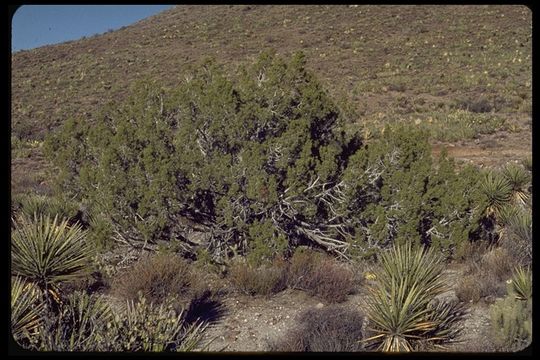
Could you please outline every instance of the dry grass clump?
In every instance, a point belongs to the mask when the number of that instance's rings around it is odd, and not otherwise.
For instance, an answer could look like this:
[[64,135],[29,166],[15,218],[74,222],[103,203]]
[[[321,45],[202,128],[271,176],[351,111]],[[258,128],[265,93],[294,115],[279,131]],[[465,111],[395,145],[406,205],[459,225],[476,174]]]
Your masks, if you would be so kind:
[[285,261],[277,259],[270,263],[258,266],[255,266],[245,261],[239,260],[235,261],[231,266],[229,272],[229,278],[233,287],[248,295],[263,295],[268,296],[279,292],[283,290],[287,287],[286,274],[287,267]]
[[135,301],[138,297],[139,291],[148,300],[157,303],[161,303],[167,298],[171,296],[183,296],[187,295],[192,284],[193,277],[190,271],[190,267],[186,260],[175,255],[165,254],[157,254],[142,259],[131,268],[119,276],[113,281],[112,288],[113,293],[118,296],[128,300]]
[[309,309],[299,314],[296,326],[285,333],[283,337],[273,341],[269,345],[270,351],[287,352],[355,352],[364,350],[362,346],[364,315],[358,311],[344,306],[334,304],[320,309]]
[[504,248],[493,248],[481,256],[469,259],[468,268],[464,277],[460,279],[456,288],[456,295],[462,301],[475,303],[483,299],[494,298],[504,296],[506,291],[505,282],[510,276],[513,268],[512,258]]
[[354,273],[343,264],[321,253],[306,249],[298,249],[291,259],[288,275],[288,281],[289,287],[307,291],[310,295],[319,297],[329,303],[340,302],[346,300],[347,295],[351,293],[354,288],[355,278]]

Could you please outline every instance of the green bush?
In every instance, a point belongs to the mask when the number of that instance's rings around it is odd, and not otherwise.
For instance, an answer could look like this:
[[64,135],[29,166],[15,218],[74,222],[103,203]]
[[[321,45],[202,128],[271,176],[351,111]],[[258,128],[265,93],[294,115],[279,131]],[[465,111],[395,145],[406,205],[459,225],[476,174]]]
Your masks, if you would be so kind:
[[433,164],[427,132],[401,127],[386,132],[382,138],[364,146],[358,133],[347,131],[346,117],[312,74],[307,70],[305,57],[300,53],[285,61],[269,53],[263,53],[253,65],[240,68],[233,81],[212,61],[205,62],[185,81],[167,93],[152,82],[139,83],[126,103],[105,107],[102,114],[91,121],[70,120],[46,140],[45,151],[60,170],[56,184],[66,193],[90,204],[109,221],[114,239],[140,248],[162,240],[178,240],[182,251],[194,255],[202,246],[220,263],[237,254],[251,254],[249,262],[267,261],[300,245],[315,246],[343,257],[367,256],[394,243],[415,242],[435,247],[453,256],[469,238],[477,236],[486,200],[478,185],[481,174],[471,166],[457,172],[452,161],[443,156]]
[[435,255],[433,250],[426,251],[422,248],[415,248],[409,244],[404,246],[395,246],[388,252],[382,253],[380,261],[381,267],[377,274],[377,283],[370,291],[366,304],[366,309],[370,324],[370,329],[375,334],[365,340],[369,347],[375,347],[383,351],[411,351],[427,344],[434,345],[439,345],[452,339],[456,334],[456,323],[460,318],[459,314],[461,310],[451,305],[433,306],[432,302],[436,296],[441,294],[448,289],[442,277],[443,266],[440,257]]
[[347,198],[351,199],[347,211],[347,216],[354,227],[354,246],[359,252],[367,255],[392,245],[409,243],[422,244],[438,249],[448,257],[453,257],[461,253],[471,239],[479,236],[487,198],[480,192],[479,184],[482,174],[473,166],[466,166],[458,172],[453,161],[443,152],[438,160],[433,162],[431,156],[431,147],[427,140],[427,134],[423,131],[401,126],[397,126],[386,131],[380,141],[371,143],[369,147],[362,148],[351,157],[343,180],[349,184]]
[[500,351],[505,351],[512,352],[521,350],[532,342],[532,300],[525,301],[516,299],[514,296],[507,296],[506,298],[498,300],[491,306],[490,311],[493,338],[493,342]]
[[219,257],[232,253],[234,248],[242,252],[259,251],[262,257],[281,252],[292,243],[313,242],[330,249],[343,250],[346,246],[345,240],[333,226],[334,211],[343,200],[338,196],[341,190],[340,176],[350,155],[360,144],[359,138],[347,135],[340,129],[343,119],[339,110],[312,74],[306,70],[304,57],[300,53],[287,62],[265,52],[253,66],[240,69],[236,82],[229,80],[218,66],[211,62],[204,63],[191,79],[166,94],[153,84],[144,83],[136,87],[129,101],[116,109],[107,108],[101,116],[91,122],[71,120],[46,141],[46,151],[60,170],[57,185],[73,196],[93,202],[110,220],[115,231],[131,244],[155,243],[159,239],[184,239],[187,252],[195,252],[185,224],[197,224],[212,233],[214,241],[208,244],[213,255]]

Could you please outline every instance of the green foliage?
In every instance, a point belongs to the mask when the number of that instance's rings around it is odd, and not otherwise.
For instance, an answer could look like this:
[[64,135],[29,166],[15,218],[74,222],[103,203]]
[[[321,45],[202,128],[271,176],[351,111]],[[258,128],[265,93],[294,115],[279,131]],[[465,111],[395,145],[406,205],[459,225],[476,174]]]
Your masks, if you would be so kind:
[[447,158],[445,153],[434,163],[431,158],[431,148],[427,140],[427,134],[423,131],[402,126],[397,126],[386,131],[381,139],[358,151],[352,156],[343,178],[349,184],[348,195],[350,201],[347,211],[347,217],[352,218],[355,229],[355,245],[361,253],[366,254],[396,244],[412,243],[427,245],[438,249],[450,257],[455,256],[479,230],[486,200],[478,186],[481,175],[478,170],[468,165],[458,172],[452,160]]
[[18,212],[28,217],[33,217],[34,215],[41,216],[41,215],[46,216],[53,217],[57,215],[61,219],[67,219],[73,222],[79,210],[78,205],[68,199],[57,197],[51,197],[35,194],[18,194],[13,197],[12,201]]
[[[249,254],[250,263],[257,265],[300,245],[316,246],[344,257],[372,255],[382,248],[409,242],[435,247],[451,257],[461,250],[470,238],[477,236],[487,199],[479,188],[480,173],[471,166],[457,172],[452,161],[444,156],[433,162],[427,131],[406,126],[393,126],[379,139],[364,146],[358,133],[346,131],[345,116],[316,79],[307,69],[305,57],[300,53],[286,61],[270,53],[263,53],[254,64],[240,68],[233,82],[214,61],[206,61],[175,89],[165,92],[154,83],[145,82],[137,85],[127,103],[107,108],[95,120],[84,122],[70,121],[46,140],[46,151],[60,170],[58,183],[67,193],[92,204],[96,211],[109,219],[114,239],[139,247],[165,240],[182,242],[181,250],[194,255],[201,246],[222,264],[236,254]],[[210,235],[204,240],[192,238],[194,232]]]
[[101,351],[108,350],[106,343],[110,341],[105,333],[107,323],[111,321],[112,317],[112,313],[111,309],[104,299],[94,295],[89,295],[83,292],[74,292],[67,297],[66,301],[61,308],[58,314],[51,313],[47,315],[44,322],[44,326],[39,333],[39,342],[38,349],[41,351]]
[[[46,141],[47,154],[60,169],[57,185],[69,194],[93,204],[98,212],[110,219],[115,234],[120,234],[124,242],[141,245],[155,243],[159,240],[183,239],[186,252],[197,252],[186,237],[193,221],[212,233],[214,241],[206,245],[214,257],[230,256],[236,251],[244,253],[252,250],[254,260],[261,261],[283,251],[292,244],[312,241],[325,243],[315,229],[326,229],[338,242],[345,239],[331,226],[332,188],[337,186],[348,158],[360,144],[359,138],[339,131],[343,120],[337,107],[312,74],[306,70],[304,57],[299,53],[287,62],[269,53],[264,53],[252,66],[241,68],[235,82],[228,78],[220,67],[209,60],[196,69],[191,78],[166,94],[153,83],[141,83],[135,87],[129,100],[120,106],[106,108],[100,116],[92,121],[69,121]],[[321,197],[322,188],[327,192]]]
[[508,296],[503,299],[499,299],[491,306],[490,311],[493,339],[494,344],[496,345],[499,351],[505,351],[512,352],[521,350],[532,342],[532,300],[523,301],[517,299],[513,296]]
[[456,307],[448,307],[444,312],[437,306],[430,305],[433,299],[447,289],[442,276],[442,263],[439,257],[434,254],[433,250],[425,251],[421,248],[416,248],[410,245],[396,246],[389,251],[381,254],[381,268],[377,275],[377,285],[371,289],[371,294],[367,301],[367,315],[370,320],[370,328],[376,334],[365,340],[370,346],[374,346],[384,351],[410,351],[425,343],[437,344],[450,340],[455,334],[455,323],[459,318]]
[[515,270],[510,283],[509,289],[508,293],[514,295],[516,299],[521,300],[532,300],[532,274],[529,268],[518,267]]
[[32,339],[35,335],[42,322],[41,316],[46,304],[42,300],[38,289],[31,283],[25,282],[21,277],[14,277],[11,283],[11,333],[13,337],[21,346],[28,347]]
[[148,302],[142,296],[135,302],[129,300],[124,313],[114,315],[113,321],[108,323],[105,335],[107,339],[108,351],[128,351],[132,352],[139,351],[151,352],[174,351],[193,351],[201,342],[206,325],[202,323],[186,324],[183,313],[177,314],[170,302],[158,306]]
[[75,279],[82,275],[87,268],[88,262],[92,254],[92,249],[85,240],[86,233],[79,225],[69,226],[67,220],[59,220],[57,216],[53,219],[47,216],[39,216],[32,219],[21,217],[16,224],[16,228],[12,233],[11,241],[12,257],[12,273],[38,285],[42,289],[50,289],[60,282]]

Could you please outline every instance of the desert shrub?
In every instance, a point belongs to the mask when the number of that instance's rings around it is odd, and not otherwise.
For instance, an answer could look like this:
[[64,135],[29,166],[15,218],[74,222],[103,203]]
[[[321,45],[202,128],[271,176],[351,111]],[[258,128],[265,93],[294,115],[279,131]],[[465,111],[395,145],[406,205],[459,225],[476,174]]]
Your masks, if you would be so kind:
[[498,279],[503,281],[507,279],[511,273],[514,266],[512,259],[504,248],[498,247],[499,248],[494,248],[486,253],[483,257],[480,265],[484,273],[489,273],[495,275]]
[[360,136],[346,127],[347,116],[307,69],[305,57],[299,53],[287,61],[265,52],[253,65],[240,68],[232,81],[214,61],[205,62],[173,90],[164,91],[154,83],[144,82],[134,87],[131,96],[125,103],[104,107],[103,113],[90,121],[69,120],[46,140],[45,151],[60,170],[56,183],[67,194],[89,203],[110,222],[115,239],[138,247],[178,238],[183,252],[194,254],[202,247],[218,262],[238,254],[251,254],[250,262],[267,261],[300,245],[314,246],[343,257],[368,256],[393,244],[410,241],[436,247],[451,257],[471,237],[476,236],[485,205],[485,199],[479,188],[480,172],[471,166],[457,172],[452,161],[444,157],[433,163],[427,132],[400,126],[391,129],[367,147]]
[[433,249],[426,251],[421,247],[414,247],[410,244],[402,246],[395,246],[390,251],[382,253],[380,259],[381,267],[377,274],[377,284],[370,289],[370,295],[366,302],[366,309],[371,331],[373,335],[366,339],[367,345],[385,351],[409,351],[430,345],[440,345],[451,340],[456,335],[455,326],[460,318],[459,314],[461,310],[448,305],[447,311],[441,312],[438,306],[432,306],[433,299],[447,290],[447,286],[442,277],[442,264],[440,256],[435,255]]
[[431,158],[431,147],[427,141],[427,135],[424,131],[398,126],[387,130],[381,140],[359,150],[352,156],[343,181],[349,184],[347,197],[351,200],[347,209],[354,231],[353,247],[366,255],[396,244],[412,243],[426,245],[444,253],[448,257],[453,257],[462,252],[462,248],[481,231],[486,199],[480,191],[479,184],[482,174],[472,166],[466,166],[457,173],[453,160],[446,157],[445,152],[434,164]]
[[252,265],[242,260],[235,260],[229,270],[229,278],[235,288],[249,295],[263,295],[268,296],[279,292],[285,289],[287,285],[287,264],[281,260],[275,260],[271,262],[257,266]]
[[139,260],[136,264],[115,278],[112,285],[113,291],[117,296],[134,302],[139,297],[139,293],[149,301],[158,304],[162,303],[165,299],[172,296],[183,297],[188,295],[193,281],[189,265],[186,260],[176,255],[162,254],[156,254]]
[[346,301],[346,296],[353,291],[355,283],[355,279],[353,271],[344,264],[322,253],[304,248],[298,248],[291,258],[288,270],[287,281],[289,287],[306,291],[311,295],[318,297],[325,301],[330,303]]
[[42,322],[42,313],[45,308],[45,304],[42,300],[38,288],[31,283],[26,282],[19,277],[14,277],[11,282],[11,333],[15,341],[21,346],[26,348],[30,347]]
[[108,324],[105,334],[106,338],[106,348],[110,351],[126,351],[133,352],[137,351],[152,352],[175,351],[194,351],[201,343],[203,332],[207,326],[203,323],[186,324],[183,312],[177,313],[169,300],[158,306],[148,302],[142,295],[137,301],[128,301],[126,309],[122,313],[114,315],[113,321]]
[[151,83],[139,84],[126,103],[105,108],[103,114],[91,121],[68,120],[60,130],[46,140],[46,152],[60,170],[56,184],[70,194],[93,203],[109,218],[115,231],[123,236],[125,241],[133,244],[154,243],[159,239],[183,239],[187,252],[196,252],[189,238],[190,230],[199,227],[212,234],[212,241],[204,244],[215,258],[231,255],[234,249],[243,253],[250,251],[258,252],[265,258],[285,250],[292,244],[310,243],[343,252],[347,246],[339,227],[338,205],[346,202],[340,195],[344,185],[339,180],[349,157],[360,145],[360,139],[341,130],[343,119],[339,109],[306,67],[303,55],[298,54],[287,62],[267,52],[252,66],[240,68],[236,82],[229,79],[218,65],[208,61],[193,72],[192,78],[166,93]]
[[532,342],[532,300],[517,300],[514,296],[507,296],[506,298],[497,300],[490,308],[491,324],[491,328],[493,336],[493,341],[499,351],[505,351],[512,352],[521,350]]
[[92,255],[92,250],[85,238],[86,233],[79,225],[69,226],[67,220],[60,220],[56,216],[53,220],[47,216],[42,216],[31,219],[24,217],[19,218],[11,237],[11,268],[12,274],[20,276],[26,280],[35,283],[39,288],[56,297],[57,286],[60,282],[76,279],[83,275],[87,272],[90,259]]
[[501,240],[501,246],[506,249],[507,253],[512,257],[514,263],[520,265],[527,266],[532,263],[532,214],[531,209],[512,206],[509,211],[508,209],[500,213],[505,215],[501,217],[501,221],[506,225],[504,235]]
[[476,303],[483,299],[494,299],[498,297],[504,296],[506,291],[505,286],[505,282],[500,280],[497,276],[487,271],[479,271],[472,274],[466,275],[459,279],[455,291],[456,295],[460,301]]
[[363,335],[363,329],[365,316],[357,310],[354,310],[344,306],[336,305],[330,305],[321,309],[308,309],[299,314],[296,326],[288,331],[281,337],[270,342],[269,347],[269,351],[288,352],[358,352],[364,349],[362,343]]
[[84,292],[74,292],[67,297],[58,314],[51,312],[45,316],[44,324],[39,333],[39,340],[37,348],[41,351],[101,351],[108,350],[106,344],[109,340],[105,333],[106,326],[112,319],[112,312],[106,301],[97,296],[85,294]]

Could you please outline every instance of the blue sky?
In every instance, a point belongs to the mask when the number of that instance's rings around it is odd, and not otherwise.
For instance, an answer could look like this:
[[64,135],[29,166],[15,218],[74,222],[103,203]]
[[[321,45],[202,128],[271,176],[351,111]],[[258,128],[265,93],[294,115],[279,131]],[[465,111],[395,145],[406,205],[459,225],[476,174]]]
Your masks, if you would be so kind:
[[129,25],[140,20],[172,7],[172,5],[24,5],[17,9],[12,19],[12,51],[17,51],[23,49],[30,49],[50,44],[54,44],[106,32],[111,29],[115,30],[123,26]]

